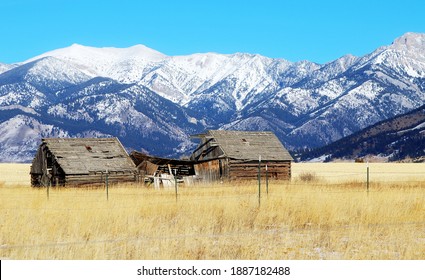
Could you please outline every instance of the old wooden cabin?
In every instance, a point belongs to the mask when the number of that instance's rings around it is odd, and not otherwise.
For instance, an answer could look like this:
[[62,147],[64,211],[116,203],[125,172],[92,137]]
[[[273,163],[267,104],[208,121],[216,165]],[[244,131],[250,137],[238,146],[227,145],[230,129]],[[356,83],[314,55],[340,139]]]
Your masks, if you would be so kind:
[[261,173],[266,175],[266,165],[269,178],[288,180],[291,176],[291,162],[293,159],[289,153],[279,140],[274,133],[267,131],[237,131],[215,130],[210,130],[203,134],[195,135],[196,138],[200,138],[200,142],[198,146],[191,156],[191,160],[195,161],[195,173],[206,181],[212,181],[222,179],[228,179],[232,180],[237,179],[257,179],[258,173],[259,159],[261,156]]
[[135,165],[120,142],[117,138],[48,138],[43,139],[33,160],[30,173],[32,186],[55,186],[72,185],[95,184],[102,184],[107,177],[108,182],[133,182],[137,180],[137,173]]

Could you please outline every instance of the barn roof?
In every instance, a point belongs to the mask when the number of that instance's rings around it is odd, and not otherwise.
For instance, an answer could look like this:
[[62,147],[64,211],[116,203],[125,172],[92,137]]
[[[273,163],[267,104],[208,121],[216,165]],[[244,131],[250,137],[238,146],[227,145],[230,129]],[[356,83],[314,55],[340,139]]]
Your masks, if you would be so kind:
[[66,174],[89,174],[89,172],[112,171],[133,171],[135,167],[134,163],[129,157],[123,146],[117,138],[46,138],[42,140],[42,145],[46,145],[46,146],[54,156],[56,160]]
[[215,142],[222,150],[225,156],[235,159],[248,160],[258,160],[260,155],[262,160],[269,161],[281,161],[294,160],[273,132],[269,131],[239,131],[217,130],[209,130],[204,136],[207,138],[212,138]]

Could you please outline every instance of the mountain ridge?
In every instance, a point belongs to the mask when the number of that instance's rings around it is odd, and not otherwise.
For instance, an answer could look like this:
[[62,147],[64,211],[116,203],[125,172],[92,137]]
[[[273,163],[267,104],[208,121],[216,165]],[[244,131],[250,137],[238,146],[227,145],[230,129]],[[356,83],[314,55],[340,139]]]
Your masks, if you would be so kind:
[[408,158],[414,161],[425,161],[425,105],[416,109],[387,120],[381,121],[377,123],[323,147],[309,151],[303,152],[298,155],[300,161],[315,161],[319,159],[326,161],[332,161],[369,158],[380,158],[380,160],[399,161],[404,160]]
[[[188,135],[212,129],[272,130],[289,149],[320,147],[356,132],[374,123],[402,114],[419,107],[425,103],[425,34],[408,33],[394,40],[392,45],[380,47],[371,53],[361,57],[346,55],[322,65],[307,61],[292,62],[282,59],[274,59],[255,54],[222,54],[210,53],[181,56],[168,56],[142,45],[137,45],[126,49],[85,47],[77,44],[42,54],[26,61],[12,65],[0,64],[0,128],[8,132],[16,130],[25,135],[37,135],[36,139],[28,138],[21,148],[23,155],[22,160],[29,161],[41,137],[54,137],[65,134],[72,138],[81,135],[109,135],[119,137],[128,149],[136,149],[162,156],[179,156],[188,153],[194,145]],[[12,139],[0,136],[0,147],[7,151]],[[25,124],[20,118],[13,119],[20,114],[30,117],[26,122],[41,123],[33,126]],[[39,128],[48,124],[48,120],[56,128],[48,131]]]

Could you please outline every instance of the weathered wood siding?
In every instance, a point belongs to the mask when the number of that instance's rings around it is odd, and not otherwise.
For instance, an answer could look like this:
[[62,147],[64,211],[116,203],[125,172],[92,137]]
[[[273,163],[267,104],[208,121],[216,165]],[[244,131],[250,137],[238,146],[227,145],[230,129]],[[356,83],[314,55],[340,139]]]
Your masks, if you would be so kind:
[[[218,159],[201,162],[195,164],[195,172],[199,179],[204,182],[211,182],[219,180],[257,180],[258,176],[259,166],[258,161],[244,162],[225,158],[221,159]],[[267,165],[267,170],[268,178],[272,180],[289,180],[291,176],[291,161],[283,161],[281,162],[262,162],[260,168],[262,177],[266,177],[266,163]]]
[[112,184],[128,182],[136,182],[138,179],[136,174],[132,172],[109,172],[108,174],[99,172],[93,172],[83,176],[80,174],[70,175],[66,175],[64,179],[64,185],[74,185],[72,186],[81,185],[101,185],[106,184],[106,180],[107,178],[108,184]]
[[152,175],[156,173],[158,169],[158,165],[152,163],[146,160],[143,161],[137,166],[138,170],[144,175]]
[[[243,163],[235,161],[229,161],[228,169],[229,174],[228,176],[230,180],[255,180],[258,178],[259,166],[258,162],[251,162]],[[267,171],[269,179],[284,180],[289,180],[291,176],[291,161],[285,162],[262,162],[260,168],[261,172],[261,176],[266,176],[266,163],[267,165]]]
[[196,174],[201,181],[206,182],[210,182],[217,181],[221,179],[223,174],[223,167],[220,170],[220,166],[223,166],[222,160],[220,159],[216,159],[214,160],[207,161],[203,162],[200,162],[194,165],[195,171]]

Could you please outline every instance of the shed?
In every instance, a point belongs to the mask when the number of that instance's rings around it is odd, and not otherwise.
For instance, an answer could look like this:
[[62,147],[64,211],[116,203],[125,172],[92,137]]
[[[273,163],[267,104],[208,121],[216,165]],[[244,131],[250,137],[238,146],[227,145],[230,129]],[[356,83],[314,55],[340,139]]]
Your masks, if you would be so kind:
[[291,163],[293,158],[273,132],[267,131],[238,131],[216,130],[210,130],[203,134],[195,135],[193,137],[200,138],[200,143],[191,156],[191,160],[196,161],[195,168],[196,174],[208,181],[220,179],[256,179],[258,175],[259,158],[261,155],[261,173],[265,174],[267,165],[267,171],[269,178],[289,180],[291,176]]
[[31,186],[55,186],[72,185],[97,184],[105,182],[106,175],[110,183],[119,182],[134,182],[137,178],[137,173],[135,165],[120,142],[117,138],[44,138],[42,141],[32,162],[30,174],[31,174]]

